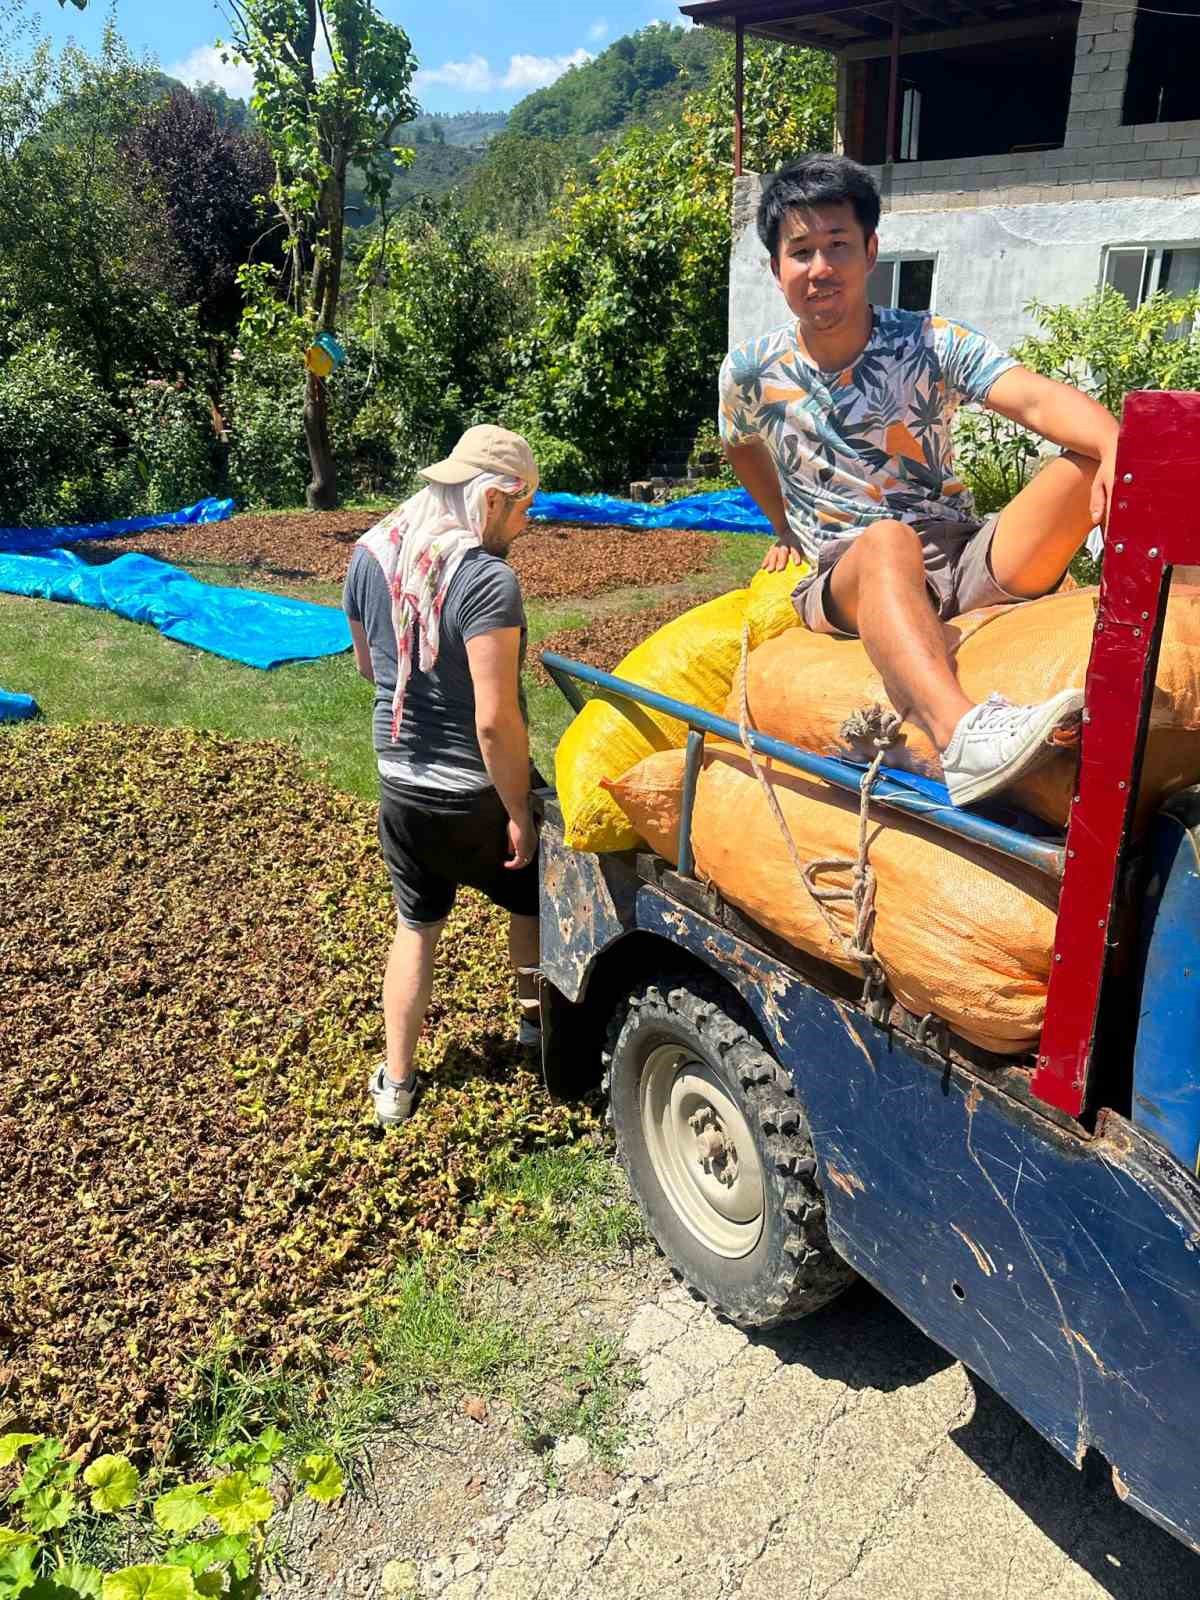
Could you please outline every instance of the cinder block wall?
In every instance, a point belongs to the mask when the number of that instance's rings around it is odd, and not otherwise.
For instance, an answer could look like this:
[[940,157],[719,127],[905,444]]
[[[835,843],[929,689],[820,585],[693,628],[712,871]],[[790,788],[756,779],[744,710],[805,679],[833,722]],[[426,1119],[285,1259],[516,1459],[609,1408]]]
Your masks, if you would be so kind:
[[1121,120],[1137,7],[1084,4],[1081,10],[1066,139],[1062,150],[991,156],[971,160],[919,162],[874,169],[891,209],[898,211],[928,209],[932,196],[938,208],[963,209],[985,204],[1017,204],[1138,197],[1170,198],[1200,193],[1200,121],[1123,126]]

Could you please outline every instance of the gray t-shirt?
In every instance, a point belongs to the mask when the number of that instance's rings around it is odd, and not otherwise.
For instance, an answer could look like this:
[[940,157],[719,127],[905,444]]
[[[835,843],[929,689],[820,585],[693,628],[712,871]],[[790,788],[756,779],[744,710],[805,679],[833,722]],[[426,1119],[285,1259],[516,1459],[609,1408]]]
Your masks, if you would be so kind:
[[370,551],[360,546],[354,551],[345,582],[343,604],[348,619],[362,623],[370,648],[376,686],[373,719],[374,744],[381,774],[399,784],[425,789],[472,792],[491,786],[475,729],[475,697],[466,648],[467,642],[486,633],[513,627],[521,629],[521,660],[523,665],[527,638],[526,618],[517,577],[504,560],[481,549],[466,553],[449,585],[440,620],[439,653],[436,665],[426,673],[419,668],[414,639],[414,663],[397,740],[391,738],[392,707],[397,675],[397,650],[390,593],[382,567]]

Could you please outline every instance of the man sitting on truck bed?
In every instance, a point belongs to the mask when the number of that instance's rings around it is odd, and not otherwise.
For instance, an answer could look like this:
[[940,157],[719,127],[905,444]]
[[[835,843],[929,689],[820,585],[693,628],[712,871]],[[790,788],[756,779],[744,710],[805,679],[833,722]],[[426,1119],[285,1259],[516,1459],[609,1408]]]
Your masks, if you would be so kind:
[[[758,230],[794,320],[730,352],[721,372],[721,430],[728,460],[773,526],[778,540],[763,564],[774,571],[806,558],[815,570],[798,585],[793,600],[807,628],[838,635],[859,635],[898,712],[921,723],[940,751],[952,803],[964,806],[1001,788],[1042,762],[1078,728],[1083,690],[1067,690],[1040,705],[1016,707],[995,695],[973,705],[958,682],[940,620],[981,607],[1039,597],[1056,589],[1091,529],[1105,519],[1113,482],[1118,426],[1109,412],[1081,391],[1030,372],[975,330],[941,315],[870,305],[867,282],[878,256],[879,192],[869,172],[845,157],[814,155],[787,166],[768,180],[758,212]],[[961,402],[980,403],[1064,448],[1003,511],[981,521],[954,468],[950,421]]]

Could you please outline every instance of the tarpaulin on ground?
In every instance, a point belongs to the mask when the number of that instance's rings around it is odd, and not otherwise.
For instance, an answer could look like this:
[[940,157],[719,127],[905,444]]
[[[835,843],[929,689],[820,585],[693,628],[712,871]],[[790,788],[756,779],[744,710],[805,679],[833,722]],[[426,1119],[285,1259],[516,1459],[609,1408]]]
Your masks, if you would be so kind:
[[339,609],[253,590],[205,584],[176,567],[134,552],[102,565],[90,565],[69,551],[54,550],[44,555],[0,554],[0,591],[36,598],[76,603],[111,611],[132,621],[149,623],[169,638],[251,666],[262,668],[341,653],[352,646],[347,620]]
[[165,527],[204,524],[227,520],[233,514],[234,500],[209,498],[176,512],[99,523],[36,528],[16,528],[0,529],[0,552],[23,553],[43,552],[68,544],[94,539],[104,539],[139,533]]
[[537,493],[530,514],[535,520],[620,526],[641,529],[675,529],[693,531],[725,531],[769,535],[772,531],[770,524],[746,491],[738,489],[698,494],[662,505],[639,503],[605,495],[584,496]]
[[28,695],[0,690],[0,723],[28,720],[38,715],[39,708],[34,698]]

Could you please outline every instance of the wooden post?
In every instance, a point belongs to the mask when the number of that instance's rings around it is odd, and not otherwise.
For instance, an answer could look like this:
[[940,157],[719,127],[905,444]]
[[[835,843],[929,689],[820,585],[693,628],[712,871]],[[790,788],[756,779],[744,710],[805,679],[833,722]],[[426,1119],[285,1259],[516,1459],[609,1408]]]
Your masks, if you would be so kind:
[[885,161],[890,165],[896,161],[899,103],[899,84],[902,13],[901,0],[894,0],[889,71],[888,117]]
[[735,79],[734,165],[735,178],[743,175],[744,135],[744,75],[745,41],[744,24],[740,16],[736,20]]

